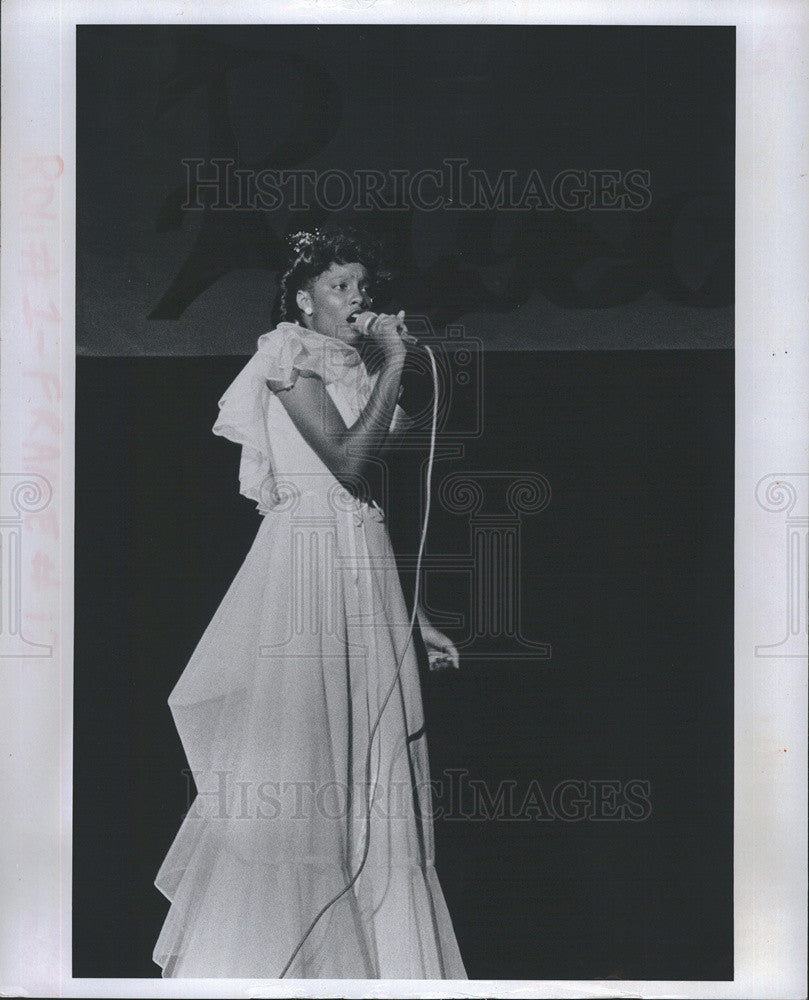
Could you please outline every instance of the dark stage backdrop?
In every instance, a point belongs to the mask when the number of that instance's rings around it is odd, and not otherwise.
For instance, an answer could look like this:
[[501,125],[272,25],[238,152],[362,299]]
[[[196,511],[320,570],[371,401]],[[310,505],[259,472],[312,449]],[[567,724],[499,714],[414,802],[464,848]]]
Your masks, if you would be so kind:
[[[734,28],[347,25],[269,27],[79,26],[77,45],[77,341],[79,354],[248,354],[268,327],[284,233],[336,219],[363,224],[386,239],[398,269],[397,303],[440,326],[459,320],[490,349],[724,348],[733,346]],[[320,193],[301,178],[299,199],[290,181],[276,207],[253,208],[246,185],[241,197],[235,185],[187,197],[185,160],[197,160],[194,177],[215,178],[214,157],[241,171],[283,170],[333,176]],[[513,172],[514,199],[489,210],[468,181],[455,186],[424,179],[421,209],[415,188],[398,200],[391,172],[447,171],[451,159],[483,174],[482,192]],[[645,173],[620,211],[612,197],[587,204],[572,189],[592,190],[606,171],[618,172],[613,193],[623,196],[633,170]],[[356,178],[378,170],[386,182],[379,197],[391,210],[376,209]],[[584,181],[564,182],[554,194],[554,179],[570,170],[584,172]],[[347,205],[336,170],[349,177]]]
[[[734,36],[733,28],[458,26],[85,26],[77,30],[77,299],[73,975],[118,977],[158,975],[150,955],[168,906],[152,882],[190,801],[186,762],[165,701],[253,542],[260,517],[238,491],[238,447],[211,434],[219,398],[267,330],[287,233],[334,221],[360,223],[387,242],[398,273],[387,303],[422,316],[440,341],[451,324],[482,345],[483,371],[452,398],[452,426],[483,432],[436,466],[436,488],[450,474],[531,473],[550,484],[546,508],[520,515],[519,623],[525,640],[551,646],[545,660],[465,658],[459,674],[422,676],[432,773],[445,789],[436,823],[437,867],[470,978],[732,979],[734,353],[733,348]],[[411,203],[393,210],[291,206],[185,209],[185,158],[209,178],[214,157],[246,170],[417,172],[462,159],[494,186],[507,171],[550,188],[561,171],[642,173],[648,198],[611,210],[521,204],[472,210],[450,199],[430,212]],[[534,787],[547,797],[564,780],[644,784],[648,809],[626,821],[544,819],[540,802],[521,819],[458,819],[451,796],[478,780],[492,793],[509,781],[517,803]],[[387,512],[395,548],[406,555],[416,548],[418,449],[397,456]],[[470,516],[438,501],[433,507],[429,552],[463,561],[470,555]],[[429,577],[429,603],[440,611],[469,613],[464,578],[450,572]],[[425,386],[414,374],[406,390],[417,407]]]

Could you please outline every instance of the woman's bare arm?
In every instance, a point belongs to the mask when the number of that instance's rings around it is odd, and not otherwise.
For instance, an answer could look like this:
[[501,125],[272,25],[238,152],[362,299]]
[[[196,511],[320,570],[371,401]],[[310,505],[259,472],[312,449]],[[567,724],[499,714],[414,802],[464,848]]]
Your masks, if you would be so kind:
[[278,393],[283,406],[302,436],[336,478],[349,489],[356,487],[358,481],[363,481],[384,447],[398,398],[405,353],[404,348],[387,353],[381,365],[376,383],[365,406],[358,419],[351,427],[347,426],[321,380],[316,377],[299,377],[291,388]]

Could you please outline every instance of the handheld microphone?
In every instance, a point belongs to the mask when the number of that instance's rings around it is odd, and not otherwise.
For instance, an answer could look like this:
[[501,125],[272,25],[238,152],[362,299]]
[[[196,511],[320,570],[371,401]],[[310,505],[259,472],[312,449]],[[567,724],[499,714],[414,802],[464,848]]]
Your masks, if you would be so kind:
[[[351,325],[364,337],[369,337],[374,326],[379,318],[378,314],[368,311],[364,311],[359,313]],[[409,345],[413,346],[418,344],[418,340],[408,332],[400,334],[402,341]]]

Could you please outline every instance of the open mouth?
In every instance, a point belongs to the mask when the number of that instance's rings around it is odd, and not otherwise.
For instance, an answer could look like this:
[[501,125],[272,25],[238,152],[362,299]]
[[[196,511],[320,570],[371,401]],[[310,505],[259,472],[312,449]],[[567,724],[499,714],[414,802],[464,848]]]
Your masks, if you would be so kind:
[[347,321],[349,325],[353,326],[356,322],[360,313],[359,310],[353,312],[347,317]]

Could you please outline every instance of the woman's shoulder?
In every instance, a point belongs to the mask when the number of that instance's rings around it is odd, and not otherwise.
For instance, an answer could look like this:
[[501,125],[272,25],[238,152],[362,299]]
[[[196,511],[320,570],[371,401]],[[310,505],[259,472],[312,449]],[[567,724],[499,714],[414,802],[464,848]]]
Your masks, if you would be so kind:
[[334,338],[326,336],[293,322],[281,321],[275,327],[259,336],[257,343],[257,349],[259,353],[274,353],[279,350],[290,349],[298,351],[304,351],[311,355],[318,354],[327,354],[331,350],[347,349],[354,350]]
[[269,353],[277,351],[287,345],[302,345],[301,335],[305,333],[303,328],[294,323],[283,321],[272,329],[260,335],[257,341],[257,353]]
[[273,329],[261,335],[257,343],[257,354],[262,360],[267,370],[265,376],[273,389],[276,382],[280,387],[288,388],[300,374],[305,377],[316,376],[326,383],[342,382],[349,383],[355,381],[361,367],[361,357],[355,348],[333,337],[329,337],[291,322],[281,322]]

